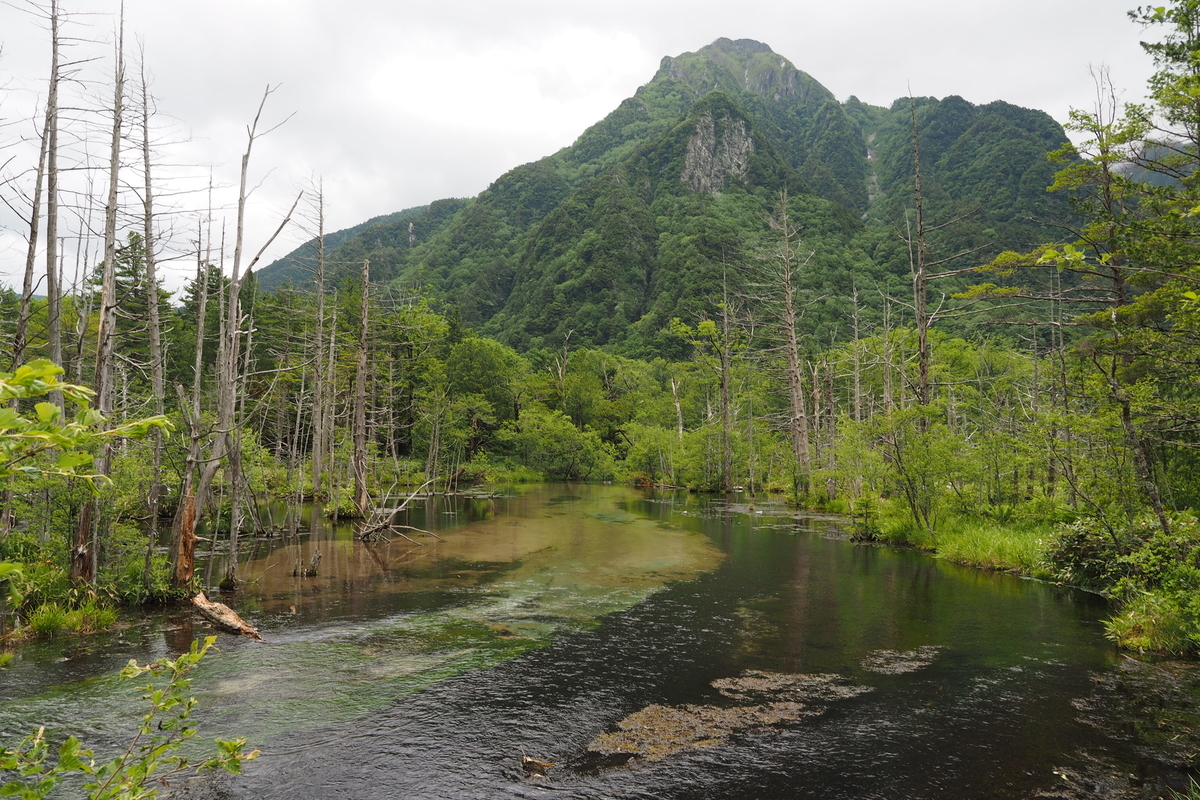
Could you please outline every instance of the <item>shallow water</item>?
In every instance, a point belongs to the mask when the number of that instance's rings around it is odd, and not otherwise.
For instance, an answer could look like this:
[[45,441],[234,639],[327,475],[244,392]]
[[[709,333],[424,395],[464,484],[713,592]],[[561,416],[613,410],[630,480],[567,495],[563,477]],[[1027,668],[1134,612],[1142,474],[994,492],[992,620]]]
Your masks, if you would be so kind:
[[[188,796],[288,798],[648,797],[661,798],[1018,798],[1056,786],[1056,771],[1098,756],[1133,765],[1137,758],[1080,718],[1071,702],[1092,692],[1094,671],[1108,669],[1116,656],[1099,631],[1106,606],[1090,596],[1014,577],[961,569],[917,553],[846,543],[826,521],[795,519],[779,505],[726,505],[683,495],[646,493],[618,486],[543,486],[490,498],[435,498],[414,508],[406,523],[436,533],[374,544],[357,543],[348,527],[329,529],[316,520],[307,536],[258,542],[240,571],[247,585],[227,600],[264,632],[266,645],[220,635],[221,652],[206,660],[195,677],[203,736],[246,736],[266,753],[242,777],[190,786]],[[207,630],[186,616],[165,615],[114,634],[26,647],[0,676],[0,734],[7,742],[37,724],[78,732],[91,744],[118,743],[137,708],[136,692],[111,677],[124,661],[170,655]],[[714,736],[696,735],[657,758],[602,755],[595,743],[650,719],[724,720]],[[835,696],[803,694],[812,674],[852,689]],[[521,753],[556,763],[544,778],[522,772]],[[292,568],[321,550],[319,576],[295,579]]]

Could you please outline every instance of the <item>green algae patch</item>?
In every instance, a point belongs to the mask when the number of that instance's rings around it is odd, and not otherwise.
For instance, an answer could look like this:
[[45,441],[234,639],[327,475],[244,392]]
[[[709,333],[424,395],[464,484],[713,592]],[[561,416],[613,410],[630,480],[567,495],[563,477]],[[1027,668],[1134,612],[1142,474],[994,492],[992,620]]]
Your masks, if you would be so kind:
[[346,721],[390,705],[406,695],[423,690],[437,682],[472,670],[489,668],[548,644],[551,630],[537,637],[517,635],[512,628],[449,614],[433,613],[397,620],[387,627],[376,627],[348,641],[299,641],[223,654],[197,683],[201,708],[213,727],[224,730],[250,731],[258,739],[338,721]]

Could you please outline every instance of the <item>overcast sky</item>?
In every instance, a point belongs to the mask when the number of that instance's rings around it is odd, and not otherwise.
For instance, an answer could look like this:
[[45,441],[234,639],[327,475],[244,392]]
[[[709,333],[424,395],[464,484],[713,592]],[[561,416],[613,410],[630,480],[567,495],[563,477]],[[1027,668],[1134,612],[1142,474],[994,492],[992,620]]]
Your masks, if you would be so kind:
[[[1062,123],[1071,107],[1090,108],[1095,92],[1088,68],[1106,64],[1126,99],[1138,100],[1152,66],[1137,44],[1144,32],[1125,17],[1132,0],[845,0],[838,3],[792,0],[726,2],[661,0],[461,0],[436,3],[401,0],[126,0],[126,30],[132,59],[140,37],[160,117],[156,126],[161,148],[164,205],[174,208],[170,252],[188,250],[204,195],[183,193],[207,182],[208,164],[218,185],[234,186],[247,126],[267,85],[278,86],[264,110],[264,125],[287,122],[254,145],[247,247],[253,253],[268,239],[297,192],[316,175],[324,180],[327,231],[444,197],[476,195],[504,171],[561,149],[653,77],[662,57],[695,50],[721,36],[761,40],[844,99],[852,95],[881,106],[909,93],[942,97],[956,93],[977,104],[998,99],[1045,110]],[[33,133],[34,108],[42,101],[49,60],[48,34],[23,0],[0,2],[0,163],[11,178],[32,165],[37,152],[13,142]],[[97,105],[110,90],[101,84],[111,72],[116,1],[60,0],[64,11],[75,16],[65,32],[79,39],[67,56],[95,60],[79,69],[83,83],[72,86],[72,103]],[[20,219],[0,206],[0,279],[14,286],[23,268],[25,247]],[[263,265],[304,241],[304,231],[292,227],[264,255]],[[107,146],[97,130],[74,150],[103,154]],[[195,263],[183,260],[169,269],[168,280],[177,287]],[[217,205],[231,203],[229,188],[217,191]],[[3,190],[11,202],[20,178]]]

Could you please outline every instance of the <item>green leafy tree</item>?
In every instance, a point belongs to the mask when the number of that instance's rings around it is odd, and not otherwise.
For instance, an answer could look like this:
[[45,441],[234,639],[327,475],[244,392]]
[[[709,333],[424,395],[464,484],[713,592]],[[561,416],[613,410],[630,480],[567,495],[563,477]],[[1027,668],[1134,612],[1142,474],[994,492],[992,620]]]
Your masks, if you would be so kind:
[[522,415],[519,425],[509,425],[502,431],[501,436],[513,455],[522,463],[554,480],[584,480],[610,477],[614,470],[613,458],[595,431],[580,431],[562,412],[548,410],[536,405],[531,407]]

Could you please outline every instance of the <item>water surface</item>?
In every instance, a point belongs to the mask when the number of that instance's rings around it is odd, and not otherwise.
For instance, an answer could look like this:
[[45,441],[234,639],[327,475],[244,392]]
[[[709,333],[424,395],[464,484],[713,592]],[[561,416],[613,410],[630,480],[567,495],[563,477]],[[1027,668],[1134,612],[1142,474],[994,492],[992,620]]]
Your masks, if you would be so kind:
[[[676,494],[650,494],[619,486],[546,486],[489,498],[434,498],[414,508],[407,524],[436,533],[372,544],[355,541],[349,528],[314,527],[305,537],[257,542],[240,571],[247,585],[227,600],[262,629],[266,645],[221,635],[221,652],[205,662],[195,680],[204,735],[246,736],[266,754],[241,778],[190,788],[195,796],[286,798],[493,798],[497,797],[660,798],[1019,798],[1054,788],[1058,770],[1094,757],[1135,760],[1079,716],[1072,702],[1092,692],[1094,671],[1109,668],[1115,656],[1099,631],[1105,605],[1083,594],[1017,578],[959,568],[921,554],[848,543],[819,521],[796,519],[780,505],[735,506]],[[7,739],[39,723],[115,744],[138,703],[111,675],[129,657],[145,659],[176,652],[205,629],[184,614],[82,642],[34,645],[0,675],[0,731]],[[746,724],[701,746],[684,746],[657,760],[601,756],[588,747],[649,707],[721,715],[787,698],[730,699],[729,681],[761,674],[829,677],[855,690],[840,700],[801,702],[805,713],[773,724]],[[544,778],[523,773],[521,753],[557,763]],[[317,549],[322,555],[317,578],[291,576]]]

